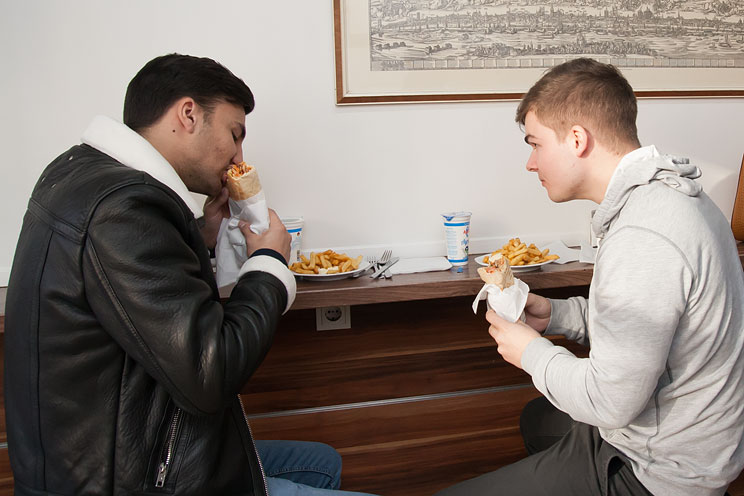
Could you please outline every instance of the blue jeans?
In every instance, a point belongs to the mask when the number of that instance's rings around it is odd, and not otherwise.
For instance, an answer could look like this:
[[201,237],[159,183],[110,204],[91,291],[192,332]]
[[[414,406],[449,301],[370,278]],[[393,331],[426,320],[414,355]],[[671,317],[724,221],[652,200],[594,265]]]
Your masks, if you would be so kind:
[[332,447],[322,443],[293,441],[277,441],[255,440],[256,446],[267,480],[269,496],[355,496],[363,496],[363,493],[339,491],[342,463],[340,454]]

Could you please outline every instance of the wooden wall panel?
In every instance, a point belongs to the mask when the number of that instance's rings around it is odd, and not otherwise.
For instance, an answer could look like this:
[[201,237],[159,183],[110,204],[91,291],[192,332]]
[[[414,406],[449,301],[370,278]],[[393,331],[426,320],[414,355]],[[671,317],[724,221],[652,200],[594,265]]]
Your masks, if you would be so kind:
[[[314,310],[292,311],[284,319],[271,351],[241,395],[257,438],[314,440],[328,443],[338,449],[344,459],[343,488],[388,495],[423,495],[518,460],[525,455],[518,429],[518,417],[525,403],[538,395],[527,374],[505,362],[498,354],[484,318],[485,304],[474,316],[471,297],[353,306],[351,315],[352,329],[314,332]],[[581,355],[587,350],[564,341],[559,341]]]
[[518,428],[519,416],[523,405],[540,394],[530,386],[503,391],[389,405],[277,417],[252,419],[251,423],[255,436],[260,439],[293,439],[325,442],[337,448],[344,460],[342,488],[392,496],[410,496],[425,495],[465,479],[479,475],[522,458],[525,454]]
[[[352,329],[314,332],[315,318],[313,309],[290,312],[283,321],[272,348],[264,362],[243,390],[246,410],[252,414],[448,392],[532,383],[527,374],[505,362],[497,352],[495,344],[487,331],[488,325],[484,319],[485,305],[481,305],[479,315],[474,315],[470,306],[472,298],[461,298],[355,306],[351,308]],[[578,353],[583,353],[581,348],[565,341],[560,342]]]

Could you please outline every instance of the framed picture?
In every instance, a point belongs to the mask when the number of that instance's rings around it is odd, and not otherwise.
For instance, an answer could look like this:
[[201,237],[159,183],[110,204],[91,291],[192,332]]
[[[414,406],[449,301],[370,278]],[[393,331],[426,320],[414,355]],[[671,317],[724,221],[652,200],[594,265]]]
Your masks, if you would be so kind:
[[587,56],[619,67],[640,97],[705,97],[744,96],[744,11],[738,2],[705,2],[697,0],[657,1],[652,5],[638,0],[597,0],[590,3],[555,0],[333,0],[335,36],[336,90],[338,104],[502,100],[519,99],[546,70],[572,58]]

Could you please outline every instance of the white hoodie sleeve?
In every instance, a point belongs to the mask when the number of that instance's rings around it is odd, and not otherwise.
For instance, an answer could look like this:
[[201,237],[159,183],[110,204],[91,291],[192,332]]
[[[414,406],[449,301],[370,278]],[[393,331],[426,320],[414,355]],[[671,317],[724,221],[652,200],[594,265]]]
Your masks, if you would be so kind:
[[564,336],[570,340],[579,342],[580,344],[589,345],[590,341],[588,331],[588,304],[586,299],[582,297],[572,297],[564,300],[550,299],[551,309],[551,319],[544,333],[546,335],[554,335],[559,334]]
[[624,227],[605,240],[601,247],[595,267],[588,307],[583,307],[579,302],[554,305],[551,326],[575,327],[584,317],[578,314],[585,309],[591,342],[590,357],[581,359],[543,338],[532,341],[522,356],[522,367],[532,376],[534,384],[549,400],[576,420],[608,429],[623,427],[632,421],[643,409],[652,396],[667,365],[668,354],[679,320],[685,309],[688,294],[692,285],[692,270],[680,251],[667,239],[647,229],[635,227]]

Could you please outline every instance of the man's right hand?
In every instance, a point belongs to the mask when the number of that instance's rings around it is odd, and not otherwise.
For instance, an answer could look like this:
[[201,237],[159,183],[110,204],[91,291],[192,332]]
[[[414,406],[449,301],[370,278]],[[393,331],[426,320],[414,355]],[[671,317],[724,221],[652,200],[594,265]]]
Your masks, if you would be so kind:
[[257,250],[266,248],[274,250],[283,256],[285,260],[289,260],[291,239],[290,235],[274,210],[269,209],[269,216],[270,224],[268,229],[260,234],[253,233],[248,222],[240,222],[239,227],[245,238],[246,242],[246,251],[249,256]]
[[543,297],[529,292],[525,308],[526,324],[542,334],[549,324],[551,313],[551,305],[548,299]]

